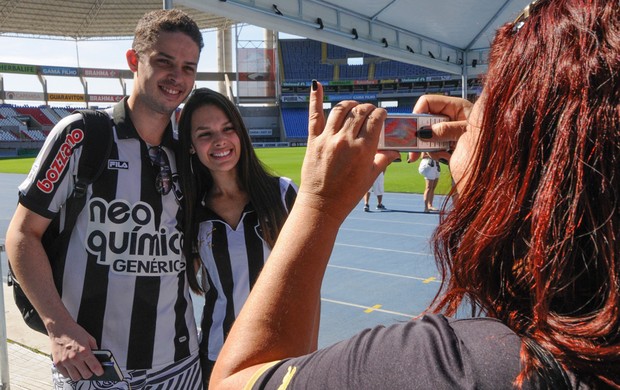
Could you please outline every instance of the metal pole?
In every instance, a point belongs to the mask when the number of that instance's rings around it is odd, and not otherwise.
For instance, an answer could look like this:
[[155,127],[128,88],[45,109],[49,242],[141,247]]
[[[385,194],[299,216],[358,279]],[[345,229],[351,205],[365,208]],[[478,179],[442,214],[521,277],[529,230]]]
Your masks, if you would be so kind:
[[[236,104],[239,108],[240,101],[240,97],[239,74],[239,61],[238,57],[239,53],[239,39],[238,22],[235,25],[235,45],[234,49],[235,59],[236,86]],[[232,54],[232,47],[230,51]],[[231,66],[232,69],[232,63]]]
[[466,51],[464,52],[463,53],[463,60],[461,77],[462,83],[462,91],[461,96],[463,99],[467,99],[468,89],[468,52]]
[[[0,288],[0,324],[3,324],[0,328],[0,389],[7,390],[10,388],[9,373],[8,354],[5,311],[3,288]],[[5,249],[4,244],[0,244],[0,275],[3,275],[2,268],[2,253]]]

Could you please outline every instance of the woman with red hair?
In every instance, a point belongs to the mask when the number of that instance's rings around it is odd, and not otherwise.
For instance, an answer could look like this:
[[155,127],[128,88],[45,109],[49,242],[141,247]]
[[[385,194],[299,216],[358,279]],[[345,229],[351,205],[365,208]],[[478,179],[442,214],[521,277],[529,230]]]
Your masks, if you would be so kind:
[[[466,100],[440,96],[422,96],[413,111],[447,115],[453,120],[434,125],[432,140],[459,140],[449,162],[459,198],[443,218],[433,237],[435,254],[445,283],[425,316],[408,322],[365,330],[352,338],[319,351],[312,350],[321,282],[339,227],[371,182],[399,153],[377,151],[377,142],[386,111],[367,104],[345,101],[338,104],[325,121],[322,112],[322,87],[315,82],[311,93],[308,147],[297,200],[267,263],[224,346],[211,380],[211,388],[310,389],[451,389],[458,388],[587,389],[620,388],[620,74],[620,7],[617,0],[538,0],[514,21],[500,28],[493,43],[483,93],[474,106]],[[473,318],[452,318],[465,303],[473,308]]]

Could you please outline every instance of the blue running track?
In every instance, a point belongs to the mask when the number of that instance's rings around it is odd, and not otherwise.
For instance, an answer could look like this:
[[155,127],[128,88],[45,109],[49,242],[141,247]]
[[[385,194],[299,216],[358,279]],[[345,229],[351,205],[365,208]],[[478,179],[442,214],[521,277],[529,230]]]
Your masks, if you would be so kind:
[[[363,201],[351,213],[341,228],[327,270],[322,289],[322,310],[319,345],[326,346],[353,335],[363,329],[377,325],[406,321],[424,310],[439,288],[439,276],[429,248],[429,239],[438,222],[438,214],[423,214],[423,200],[421,194],[385,193],[383,201],[388,210],[382,211],[375,210],[375,197],[371,195],[370,212],[363,212]],[[17,174],[0,174],[0,243],[4,243],[7,227],[17,202],[17,187],[26,176]],[[6,283],[7,261],[5,252],[1,254],[2,283]],[[195,303],[197,316],[199,316],[201,302],[198,298]],[[443,199],[439,196],[434,202],[438,207]]]

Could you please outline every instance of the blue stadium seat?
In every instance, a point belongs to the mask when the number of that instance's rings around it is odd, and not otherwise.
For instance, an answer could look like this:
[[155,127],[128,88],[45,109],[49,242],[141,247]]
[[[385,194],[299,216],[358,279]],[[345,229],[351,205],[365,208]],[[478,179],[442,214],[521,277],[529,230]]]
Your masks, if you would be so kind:
[[291,138],[300,138],[307,139],[308,135],[308,112],[306,108],[288,108],[282,107],[282,117],[284,125],[286,137],[290,139]]

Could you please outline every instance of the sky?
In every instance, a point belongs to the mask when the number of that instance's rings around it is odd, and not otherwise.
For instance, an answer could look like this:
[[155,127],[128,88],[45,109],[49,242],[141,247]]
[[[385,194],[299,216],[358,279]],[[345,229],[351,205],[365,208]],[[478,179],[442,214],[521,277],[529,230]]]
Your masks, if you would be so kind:
[[[75,41],[71,40],[44,39],[0,36],[0,47],[2,51],[0,62],[20,64],[94,68],[121,69],[128,69],[125,57],[126,51],[131,47],[132,39]],[[201,52],[198,68],[198,72],[217,72],[217,51],[216,40],[217,34],[215,30],[202,32],[205,45]],[[21,75],[10,73],[2,73],[5,91],[27,91],[42,92],[43,88],[36,76]],[[83,93],[83,88],[78,77],[46,76],[48,87],[48,92],[61,93]],[[88,88],[90,93],[99,94],[122,94],[122,88],[119,80],[100,78],[88,78]],[[237,31],[240,41],[263,41],[264,29],[249,25],[239,25]],[[6,100],[6,103],[24,105],[41,105],[45,102],[13,101]],[[218,88],[215,82],[197,82],[198,87]],[[131,92],[132,80],[125,80],[127,84],[127,93]],[[56,103],[50,102],[50,105],[66,105],[69,103]],[[80,105],[71,103],[71,107]]]

